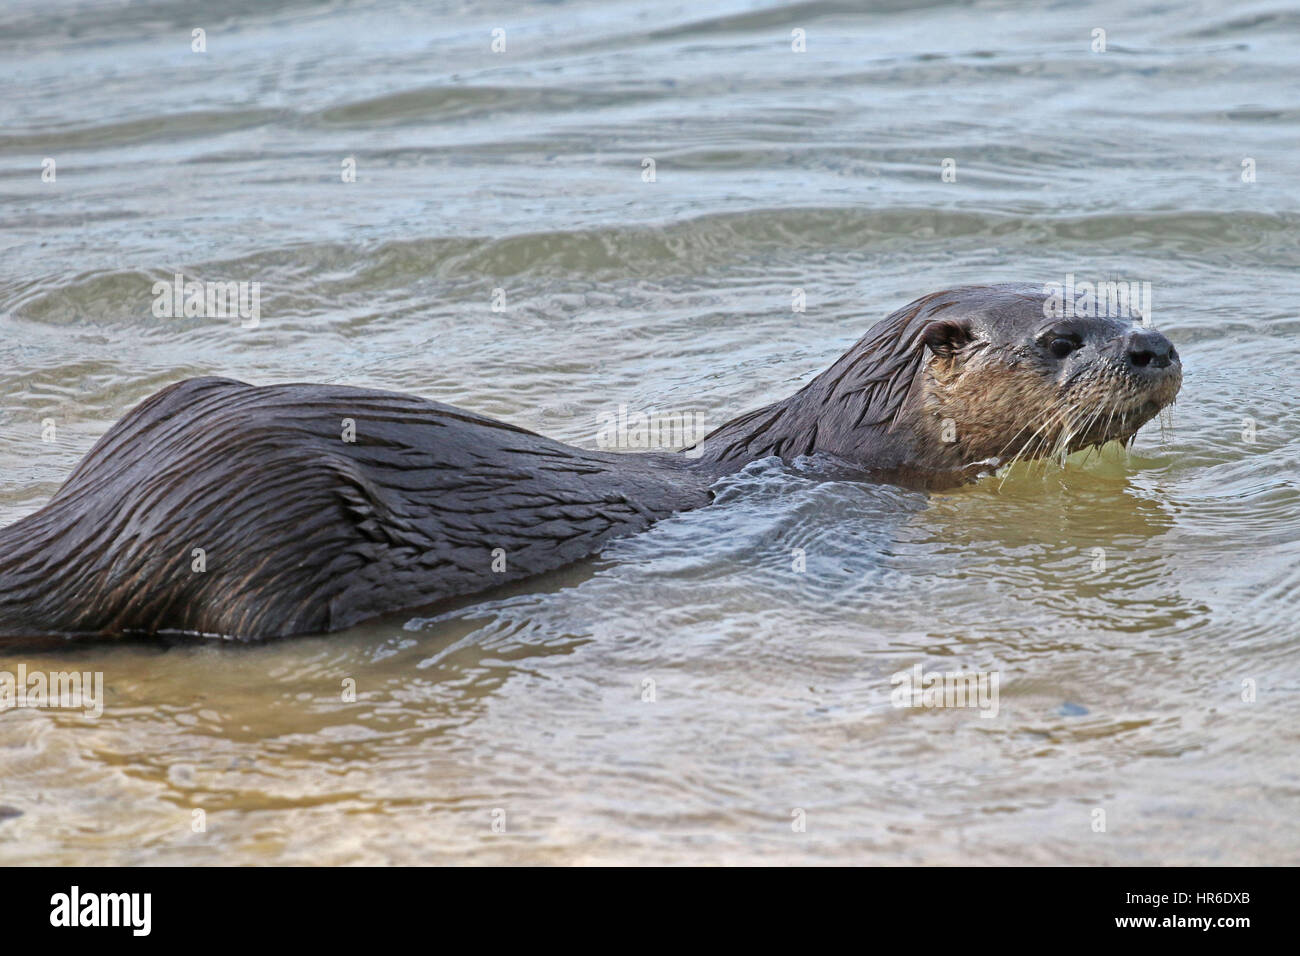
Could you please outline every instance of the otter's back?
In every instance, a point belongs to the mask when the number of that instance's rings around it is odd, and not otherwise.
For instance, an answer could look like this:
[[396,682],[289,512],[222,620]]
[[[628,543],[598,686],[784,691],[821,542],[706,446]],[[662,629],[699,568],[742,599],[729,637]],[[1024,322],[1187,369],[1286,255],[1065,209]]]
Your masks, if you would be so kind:
[[0,634],[195,632],[247,639],[334,630],[386,611],[405,609],[484,589],[572,562],[596,551],[614,536],[638,531],[664,515],[708,502],[707,482],[676,455],[618,455],[581,450],[470,412],[403,394],[333,385],[252,386],[228,379],[204,378],[180,382],[147,399],[105,434],[43,509],[0,532]]

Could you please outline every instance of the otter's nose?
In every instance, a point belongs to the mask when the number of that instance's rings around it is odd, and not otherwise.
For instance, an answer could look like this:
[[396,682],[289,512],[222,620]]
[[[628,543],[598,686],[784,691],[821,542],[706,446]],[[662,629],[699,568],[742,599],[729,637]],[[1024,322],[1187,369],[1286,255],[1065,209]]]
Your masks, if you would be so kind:
[[1161,368],[1169,366],[1172,362],[1177,360],[1177,354],[1171,342],[1161,333],[1147,329],[1135,329],[1129,332],[1125,340],[1125,350],[1128,363],[1137,368]]

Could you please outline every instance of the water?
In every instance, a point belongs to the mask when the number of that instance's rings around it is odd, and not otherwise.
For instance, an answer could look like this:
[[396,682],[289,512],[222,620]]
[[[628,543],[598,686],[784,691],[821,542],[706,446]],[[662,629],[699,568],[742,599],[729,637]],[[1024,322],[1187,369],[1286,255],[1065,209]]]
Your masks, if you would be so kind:
[[[1282,3],[930,4],[603,2],[537,4],[259,3],[10,3],[0,13],[0,384],[0,522],[38,509],[108,425],[151,392],[186,375],[223,374],[253,382],[332,381],[407,391],[492,414],[588,448],[612,409],[702,410],[711,424],[787,394],[831,362],[874,321],[922,293],[969,281],[1149,280],[1155,321],[1182,353],[1186,381],[1168,428],[1149,424],[1128,456],[1116,447],[934,496],[758,465],[725,483],[716,506],[674,518],[586,563],[440,617],[402,615],[341,634],[262,646],[104,647],[2,660],[3,668],[103,671],[108,701],[98,720],[67,711],[8,711],[0,727],[0,863],[761,862],[1297,863],[1300,531],[1296,279],[1300,242],[1299,9]],[[261,283],[261,322],[152,316],[152,284],[174,275]],[[919,663],[929,671],[997,671],[999,713],[892,708],[890,675]],[[206,29],[206,53],[191,52],[192,28]],[[804,289],[808,311],[791,313],[792,289]],[[943,159],[956,159],[957,182],[941,181]]]

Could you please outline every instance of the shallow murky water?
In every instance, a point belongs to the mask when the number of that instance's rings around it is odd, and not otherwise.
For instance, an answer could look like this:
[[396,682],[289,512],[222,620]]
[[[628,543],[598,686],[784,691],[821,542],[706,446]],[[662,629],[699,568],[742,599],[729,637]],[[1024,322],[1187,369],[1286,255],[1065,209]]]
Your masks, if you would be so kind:
[[[182,377],[213,373],[255,382],[332,381],[407,391],[466,406],[589,448],[613,409],[702,409],[711,425],[788,393],[832,361],[874,321],[920,294],[966,282],[1125,279],[1151,282],[1154,320],[1183,354],[1186,380],[1169,428],[1149,425],[1128,455],[1116,447],[939,495],[836,481],[760,463],[723,483],[715,506],[671,519],[584,564],[435,618],[402,616],[342,634],[260,646],[109,647],[3,659],[0,669],[103,671],[104,715],[23,709],[0,714],[0,863],[757,862],[1300,863],[1299,812],[1300,323],[1295,308],[1300,234],[1300,12],[1287,4],[908,4],[802,3],[293,4],[81,3],[18,0],[0,11],[0,384],[0,522],[38,509],[108,425],[148,394]],[[154,317],[152,284],[174,275],[261,283],[261,321]],[[890,675],[914,667],[998,673],[999,711],[893,708]],[[206,53],[191,51],[193,27],[206,29]]]

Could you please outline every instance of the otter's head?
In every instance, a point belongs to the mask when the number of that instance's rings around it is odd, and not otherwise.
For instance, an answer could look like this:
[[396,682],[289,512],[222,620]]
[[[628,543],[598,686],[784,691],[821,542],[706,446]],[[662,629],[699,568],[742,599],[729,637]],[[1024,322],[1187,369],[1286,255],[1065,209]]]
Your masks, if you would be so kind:
[[1003,462],[1062,454],[1112,441],[1130,442],[1139,428],[1175,399],[1181,384],[1181,363],[1174,347],[1163,334],[1123,318],[1068,316],[1043,290],[1029,286],[997,286],[968,291],[950,306],[937,301],[919,335],[925,350],[907,413],[928,441],[947,442],[963,464],[992,458]]
[[883,473],[957,474],[979,463],[1045,457],[1115,440],[1126,441],[1178,394],[1182,367],[1174,347],[1162,334],[1119,318],[1061,317],[1044,290],[1026,284],[955,288],[918,299],[878,323],[840,359],[793,396],[730,421],[706,437],[699,448],[707,463],[735,466],[770,454],[788,458],[820,451]]

